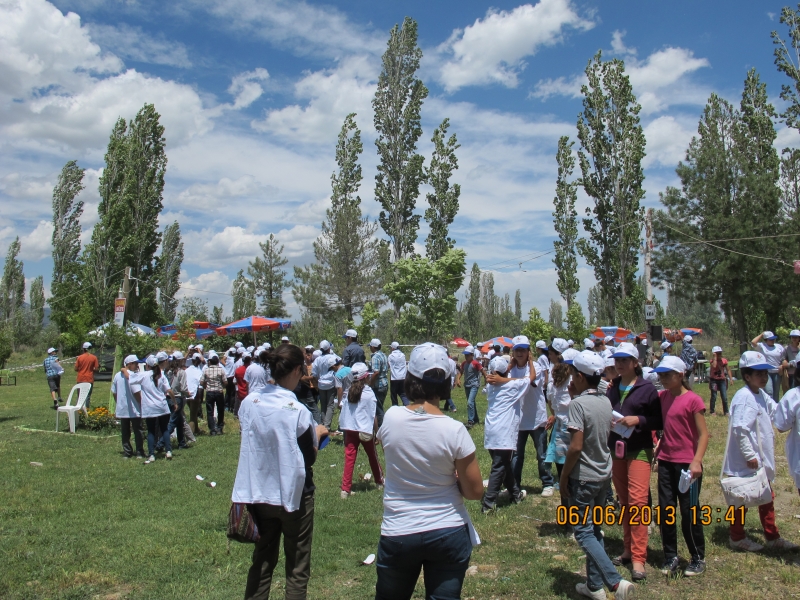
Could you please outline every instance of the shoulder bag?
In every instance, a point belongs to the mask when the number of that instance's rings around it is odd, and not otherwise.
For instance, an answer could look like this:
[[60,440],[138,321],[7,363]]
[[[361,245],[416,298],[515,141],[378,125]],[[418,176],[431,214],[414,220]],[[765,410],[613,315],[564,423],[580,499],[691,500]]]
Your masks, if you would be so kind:
[[244,543],[257,543],[260,539],[260,535],[258,528],[249,511],[247,504],[234,502],[231,506],[229,513],[227,532],[228,539]]
[[758,418],[756,420],[756,428],[759,450],[759,458],[760,466],[754,475],[746,477],[730,476],[724,478],[724,468],[731,439],[732,429],[732,418],[730,418],[728,435],[726,445],[726,452],[723,457],[720,475],[720,483],[725,500],[728,505],[738,507],[742,506],[749,507],[761,506],[772,501],[772,493],[770,483],[763,462],[763,455]]

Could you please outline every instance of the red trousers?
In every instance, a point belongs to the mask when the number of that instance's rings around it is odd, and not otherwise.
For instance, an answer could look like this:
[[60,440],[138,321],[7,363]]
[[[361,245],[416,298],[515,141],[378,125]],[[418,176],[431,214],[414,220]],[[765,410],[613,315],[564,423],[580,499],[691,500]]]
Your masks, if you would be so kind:
[[349,493],[351,490],[353,473],[358,452],[359,444],[363,445],[371,468],[374,479],[376,484],[383,484],[383,477],[376,450],[374,437],[370,442],[362,441],[359,436],[359,432],[344,430],[345,462],[341,488],[344,491]]
[[[777,540],[780,536],[775,520],[774,502],[758,506],[760,520],[763,528],[766,540]],[[730,527],[730,538],[734,541],[740,541],[746,537],[744,526],[744,522],[741,522],[741,511],[737,508],[734,512],[735,521]],[[771,497],[774,499],[774,490]]]

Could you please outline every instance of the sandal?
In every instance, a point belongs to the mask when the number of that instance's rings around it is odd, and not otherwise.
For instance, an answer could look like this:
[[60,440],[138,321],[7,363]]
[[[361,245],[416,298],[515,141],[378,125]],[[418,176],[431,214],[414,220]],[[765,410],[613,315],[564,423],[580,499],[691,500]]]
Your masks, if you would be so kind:
[[612,564],[616,566],[621,566],[633,563],[632,562],[632,557],[625,557],[621,555],[611,559]]
[[633,582],[646,580],[647,576],[645,571],[641,571],[633,570],[630,572],[632,573],[632,577],[631,578]]

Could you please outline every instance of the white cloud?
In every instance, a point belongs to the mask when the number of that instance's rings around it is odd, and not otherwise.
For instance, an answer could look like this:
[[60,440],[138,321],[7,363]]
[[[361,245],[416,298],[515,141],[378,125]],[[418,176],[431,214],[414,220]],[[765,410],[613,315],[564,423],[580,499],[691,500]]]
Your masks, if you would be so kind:
[[30,233],[20,238],[21,247],[20,252],[20,257],[27,260],[38,261],[52,256],[52,242],[53,226],[51,221],[42,220],[37,225]]
[[469,85],[480,85],[499,83],[508,87],[517,87],[518,73],[525,68],[524,58],[535,55],[541,47],[555,45],[563,39],[565,29],[570,28],[585,31],[593,27],[594,23],[579,16],[569,0],[541,0],[537,5],[526,4],[509,11],[489,10],[484,19],[477,19],[474,24],[463,29],[456,29],[447,41],[439,47],[439,52],[453,56],[440,68],[440,79],[448,93]]
[[692,137],[696,134],[696,121],[692,129],[692,119],[688,117],[683,119],[672,116],[661,116],[648,123],[644,128],[644,133],[646,140],[646,156],[642,163],[645,168],[658,166],[675,167],[679,161],[684,160],[685,154]]
[[218,270],[215,270],[190,278],[185,270],[181,272],[181,286],[175,298],[183,298],[191,296],[207,298],[209,303],[209,308],[213,305],[218,305],[223,301],[230,302],[230,293],[232,280],[224,273]]
[[186,46],[182,43],[169,40],[163,34],[155,36],[146,33],[140,28],[121,23],[119,25],[91,24],[87,25],[92,41],[121,58],[144,63],[188,68],[192,66]]
[[573,98],[577,98],[581,97],[581,86],[587,82],[586,74],[580,74],[568,78],[563,76],[554,79],[548,78],[537,82],[533,91],[529,94],[529,98],[538,98],[544,101],[553,96],[564,96]]
[[263,68],[258,68],[249,72],[245,72],[233,77],[232,82],[227,92],[235,96],[233,108],[238,109],[247,107],[251,104],[263,94],[263,87],[257,82],[269,80],[269,74],[267,70]]
[[612,39],[611,43],[612,49],[612,53],[622,56],[635,56],[638,51],[634,48],[630,48],[625,45],[623,38],[626,33],[625,31],[615,30],[612,35]]

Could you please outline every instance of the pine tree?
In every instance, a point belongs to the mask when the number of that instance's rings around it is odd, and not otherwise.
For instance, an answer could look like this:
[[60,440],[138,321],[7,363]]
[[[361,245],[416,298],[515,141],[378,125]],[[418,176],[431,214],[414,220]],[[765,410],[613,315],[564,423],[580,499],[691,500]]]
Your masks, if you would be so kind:
[[31,282],[29,293],[29,301],[30,311],[34,328],[37,331],[43,327],[45,302],[44,287],[43,276],[40,275]]
[[82,300],[78,294],[81,267],[79,260],[81,246],[80,237],[81,231],[80,220],[83,210],[83,202],[76,198],[84,188],[83,181],[85,170],[79,167],[74,160],[66,163],[61,172],[53,192],[52,202],[53,214],[52,254],[53,262],[53,270],[51,282],[51,296],[49,303],[51,310],[50,318],[62,332],[67,330],[69,314],[76,310]]
[[391,30],[386,50],[382,57],[382,69],[379,75],[377,89],[373,101],[374,123],[378,136],[375,142],[380,160],[376,177],[375,194],[382,208],[378,219],[391,244],[391,260],[396,261],[413,254],[413,245],[416,240],[420,217],[414,213],[420,185],[423,179],[423,156],[416,153],[416,145],[422,133],[420,112],[422,104],[429,92],[417,75],[422,54],[417,42],[417,23],[407,16],[401,27],[396,26]]
[[450,184],[451,175],[459,167],[455,151],[460,147],[455,134],[446,139],[450,119],[445,118],[439,127],[435,129],[431,140],[434,144],[434,152],[431,158],[430,167],[425,170],[425,180],[433,187],[433,192],[426,195],[430,207],[425,212],[425,220],[430,224],[430,231],[426,243],[426,256],[432,260],[437,260],[448,250],[454,247],[455,241],[448,237],[449,228],[458,212],[459,208],[460,184]]
[[577,182],[572,180],[575,162],[572,152],[573,143],[567,136],[563,136],[559,139],[557,155],[558,173],[553,215],[554,221],[554,227],[558,235],[558,240],[554,242],[555,254],[553,261],[556,267],[558,277],[557,286],[562,297],[566,302],[568,311],[580,287],[580,282],[577,276],[577,259],[576,246],[578,235],[577,212],[575,208],[577,197]]
[[283,255],[284,247],[272,233],[267,240],[259,244],[262,252],[262,256],[249,263],[248,274],[252,280],[256,295],[261,298],[260,310],[265,317],[279,318],[288,316],[285,300],[283,298],[283,292],[289,285],[286,271],[281,268],[289,262]]
[[246,277],[243,270],[239,270],[232,284],[232,289],[231,293],[233,301],[233,321],[256,315],[256,296],[253,281]]
[[180,288],[180,273],[184,254],[179,223],[176,221],[166,227],[163,234],[161,251],[156,267],[158,286],[160,290],[159,303],[159,308],[162,318],[170,323],[175,319],[178,303],[176,296]]

